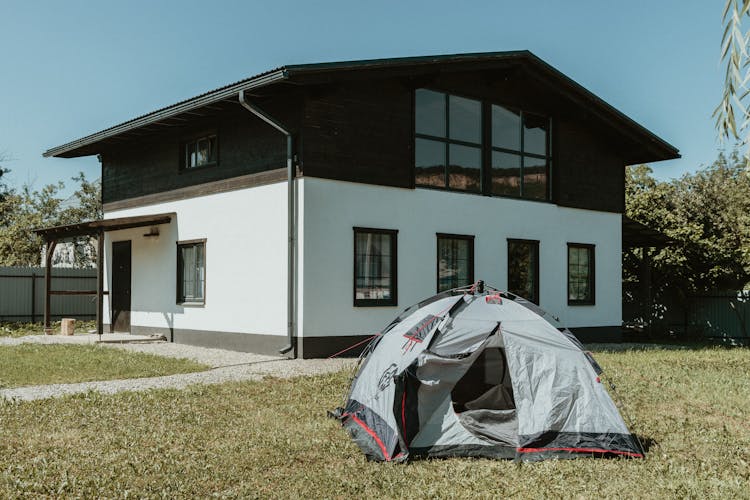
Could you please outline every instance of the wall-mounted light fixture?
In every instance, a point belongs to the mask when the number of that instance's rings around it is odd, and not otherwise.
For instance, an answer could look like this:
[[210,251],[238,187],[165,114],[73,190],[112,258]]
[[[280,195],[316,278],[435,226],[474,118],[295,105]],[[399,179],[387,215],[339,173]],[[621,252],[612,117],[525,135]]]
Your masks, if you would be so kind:
[[158,226],[151,226],[149,232],[144,234],[143,236],[148,238],[149,237],[158,237],[159,235],[159,230]]

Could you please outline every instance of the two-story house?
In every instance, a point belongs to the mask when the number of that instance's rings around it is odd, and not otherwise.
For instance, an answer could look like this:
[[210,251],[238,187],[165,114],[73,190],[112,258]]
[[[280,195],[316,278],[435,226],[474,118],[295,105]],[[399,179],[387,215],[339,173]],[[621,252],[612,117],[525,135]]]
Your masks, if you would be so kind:
[[378,332],[404,308],[437,292],[481,280],[532,300],[588,340],[618,333],[622,322],[621,257],[625,165],[680,157],[677,150],[532,54],[520,51],[297,65],[281,67],[173,105],[47,151],[44,156],[69,157],[100,155],[105,221],[46,231],[48,240],[86,231],[104,235],[103,304],[106,329],[136,333],[164,333],[171,341],[257,352],[275,352],[288,342],[298,357],[324,357]]

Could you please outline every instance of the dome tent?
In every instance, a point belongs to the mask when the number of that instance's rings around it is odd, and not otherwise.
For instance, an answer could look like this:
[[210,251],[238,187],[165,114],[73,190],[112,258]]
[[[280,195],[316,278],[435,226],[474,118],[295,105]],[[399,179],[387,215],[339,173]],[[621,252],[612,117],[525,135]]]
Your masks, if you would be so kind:
[[367,346],[357,373],[352,382],[345,406],[333,412],[369,459],[383,461],[401,461],[418,457],[472,456],[524,460],[539,460],[547,458],[570,458],[592,454],[641,458],[644,450],[629,431],[607,391],[600,382],[601,369],[568,329],[561,331],[543,318],[544,311],[518,296],[487,287],[481,281],[471,287],[455,289],[434,296],[406,310]]

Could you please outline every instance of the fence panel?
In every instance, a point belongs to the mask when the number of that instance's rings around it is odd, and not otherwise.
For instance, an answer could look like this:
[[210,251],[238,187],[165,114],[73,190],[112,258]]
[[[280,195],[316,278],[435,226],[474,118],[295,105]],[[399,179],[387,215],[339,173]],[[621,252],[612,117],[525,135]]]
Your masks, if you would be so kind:
[[748,332],[750,332],[750,294],[746,292],[731,292],[692,297],[692,307],[690,313],[690,323],[701,329],[705,337],[710,339],[731,340],[748,339]]
[[[0,267],[0,321],[42,321],[44,313],[45,273],[44,268]],[[77,295],[57,296],[52,295],[50,305],[52,319],[70,317],[80,319],[93,319],[96,315],[96,296]],[[95,290],[97,284],[96,269],[80,269],[54,268],[52,275],[52,290]]]

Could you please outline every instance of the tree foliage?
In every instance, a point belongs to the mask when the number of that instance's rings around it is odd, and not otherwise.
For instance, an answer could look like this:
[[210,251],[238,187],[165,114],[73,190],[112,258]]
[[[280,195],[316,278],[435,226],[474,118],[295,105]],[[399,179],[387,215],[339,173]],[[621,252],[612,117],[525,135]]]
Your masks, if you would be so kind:
[[[629,167],[626,172],[626,184],[627,216],[665,234],[673,239],[675,244],[659,250],[651,254],[655,289],[667,286],[676,287],[685,294],[698,293],[720,289],[738,290],[750,283],[750,173],[745,168],[745,160],[736,153],[727,156],[722,153],[712,165],[693,174],[685,174],[681,178],[666,182],[654,179],[650,168],[644,165]],[[635,279],[643,258],[642,252],[625,255],[624,270],[626,281]]]
[[[716,119],[716,127],[721,140],[732,139],[747,145],[750,128],[750,112],[747,105],[749,97],[748,82],[750,82],[750,32],[744,31],[742,23],[745,18],[750,15],[750,0],[726,0],[722,18],[724,28],[721,44],[721,60],[726,63],[724,87],[721,100],[713,114]],[[745,154],[746,165],[750,165],[750,155]]]
[[[68,202],[59,195],[64,186],[62,182],[45,186],[38,191],[27,185],[18,190],[9,190],[0,201],[0,266],[36,266],[40,263],[43,240],[32,231],[39,228],[74,223],[98,219],[102,217],[100,186],[98,182],[90,182],[81,173],[72,179],[79,185],[74,195],[74,202]],[[76,267],[92,267],[96,251],[89,238],[74,239]]]

